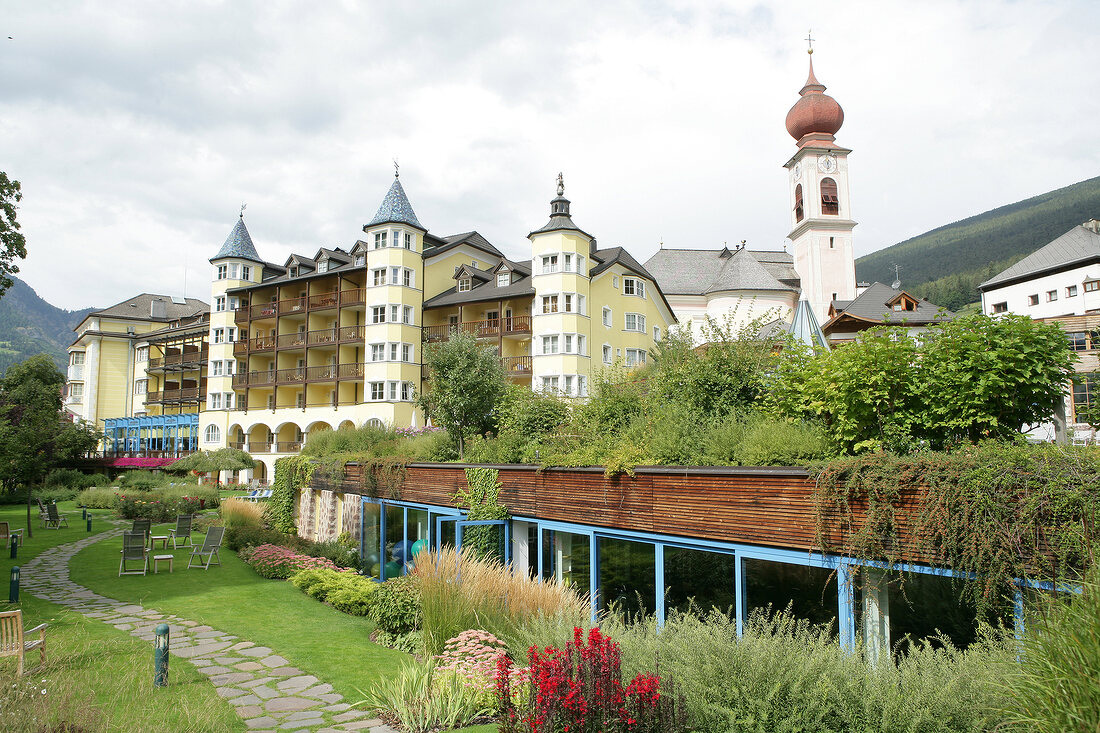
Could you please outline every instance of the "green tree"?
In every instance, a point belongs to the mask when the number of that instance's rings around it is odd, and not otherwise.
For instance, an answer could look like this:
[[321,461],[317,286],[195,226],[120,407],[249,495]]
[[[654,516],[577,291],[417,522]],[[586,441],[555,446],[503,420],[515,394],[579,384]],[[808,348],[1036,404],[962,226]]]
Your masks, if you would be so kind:
[[13,263],[16,258],[22,259],[26,257],[25,236],[19,232],[20,226],[16,219],[17,204],[22,198],[20,182],[16,180],[10,180],[5,172],[0,171],[0,296],[2,296],[12,284],[11,276],[19,272],[19,268]]
[[7,494],[25,489],[27,500],[27,533],[31,536],[31,505],[33,489],[50,469],[95,450],[100,438],[98,432],[88,426],[67,420],[63,415],[61,391],[66,379],[47,354],[39,354],[11,367],[0,381],[0,490]]
[[506,385],[503,367],[500,360],[492,349],[479,344],[473,334],[453,333],[447,341],[426,346],[423,363],[428,373],[425,391],[418,396],[418,403],[434,423],[446,429],[458,443],[460,459],[464,456],[464,444],[467,437],[492,430],[494,426],[493,408],[504,393]]

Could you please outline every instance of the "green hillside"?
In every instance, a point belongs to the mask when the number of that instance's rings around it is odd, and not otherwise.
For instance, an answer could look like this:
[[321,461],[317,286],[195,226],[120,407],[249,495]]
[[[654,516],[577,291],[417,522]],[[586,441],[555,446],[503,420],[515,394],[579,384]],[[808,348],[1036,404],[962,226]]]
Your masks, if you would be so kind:
[[1092,218],[1100,218],[1100,176],[999,208],[944,226],[860,258],[856,262],[856,279],[889,283],[894,280],[894,264],[899,265],[903,286],[917,295],[953,310],[979,299],[978,284],[1078,225]]
[[65,369],[67,364],[66,348],[74,339],[73,329],[92,309],[69,311],[57,308],[43,300],[25,282],[13,277],[13,285],[0,300],[0,374],[4,373],[9,366],[33,355],[44,352],[50,355],[61,369]]

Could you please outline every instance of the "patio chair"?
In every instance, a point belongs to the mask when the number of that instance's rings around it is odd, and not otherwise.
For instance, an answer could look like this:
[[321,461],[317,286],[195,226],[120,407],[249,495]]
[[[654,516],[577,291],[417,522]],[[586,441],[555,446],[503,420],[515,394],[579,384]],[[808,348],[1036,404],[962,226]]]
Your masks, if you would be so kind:
[[45,528],[49,528],[60,529],[63,523],[66,528],[68,526],[66,516],[58,513],[57,504],[51,503],[46,505],[47,511],[47,516],[44,524]]
[[174,550],[178,546],[177,543],[181,546],[193,547],[191,539],[192,523],[193,516],[189,514],[178,515],[176,519],[176,525],[174,529],[169,531],[168,535],[172,542]]
[[41,499],[36,497],[36,501],[38,505],[39,512],[40,526],[45,526],[45,522],[48,517],[48,512],[45,504]]
[[[35,649],[39,649],[42,663],[46,662],[45,645],[45,630],[49,624],[44,623],[30,630],[24,630],[21,610],[0,612],[0,657],[11,656],[18,656],[18,664],[17,675],[22,677],[24,670],[24,657],[26,653]],[[39,633],[39,639],[32,641],[26,641],[25,637],[35,633]]]
[[[148,560],[147,537],[144,532],[128,530],[123,532],[123,542],[122,557],[120,563],[119,576],[136,574],[147,575],[149,560]],[[141,569],[127,569],[127,562],[141,562]]]
[[[193,566],[207,569],[213,564],[220,565],[220,558],[218,554],[221,545],[225,527],[213,526],[207,529],[202,546],[193,549],[189,558],[188,569],[193,567],[192,563],[198,558],[198,562]],[[211,563],[214,559],[218,559],[216,563]]]
[[12,537],[17,537],[19,546],[23,544],[23,529],[11,530],[8,522],[0,522],[0,552],[9,547]]
[[240,497],[243,501],[255,501],[258,497],[261,492],[261,489],[254,489],[244,496]]
[[151,533],[152,519],[134,519],[131,531],[134,532],[142,532],[147,538]]
[[1093,442],[1093,430],[1090,428],[1078,428],[1074,430],[1072,440],[1072,445],[1077,446],[1087,446]]

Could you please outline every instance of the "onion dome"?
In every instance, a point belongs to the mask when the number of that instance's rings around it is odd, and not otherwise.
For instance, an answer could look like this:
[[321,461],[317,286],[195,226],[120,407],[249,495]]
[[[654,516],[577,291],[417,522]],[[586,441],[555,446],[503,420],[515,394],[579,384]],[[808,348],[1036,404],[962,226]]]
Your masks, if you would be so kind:
[[817,135],[830,141],[843,124],[844,114],[842,109],[835,99],[824,93],[826,87],[817,80],[814,74],[811,56],[808,80],[800,92],[801,97],[790,110],[786,117],[786,129],[796,141],[801,141],[808,135]]

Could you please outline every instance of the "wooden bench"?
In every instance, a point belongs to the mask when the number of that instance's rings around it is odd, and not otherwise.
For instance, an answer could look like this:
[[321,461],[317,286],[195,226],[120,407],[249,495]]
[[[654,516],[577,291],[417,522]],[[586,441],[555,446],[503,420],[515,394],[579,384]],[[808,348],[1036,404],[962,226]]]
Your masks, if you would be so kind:
[[160,561],[167,561],[169,566],[169,573],[173,572],[174,559],[174,555],[170,554],[163,554],[161,555],[155,555],[152,557],[153,563],[154,574],[158,574],[158,569]]
[[[41,663],[45,663],[46,658],[45,647],[45,630],[48,625],[44,623],[24,633],[21,609],[16,611],[0,612],[0,657],[13,656],[18,656],[18,676],[22,676],[24,669],[24,657],[26,653],[39,648],[41,656]],[[39,633],[39,639],[32,641],[25,641],[25,635]]]

